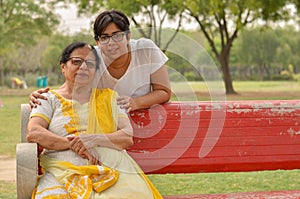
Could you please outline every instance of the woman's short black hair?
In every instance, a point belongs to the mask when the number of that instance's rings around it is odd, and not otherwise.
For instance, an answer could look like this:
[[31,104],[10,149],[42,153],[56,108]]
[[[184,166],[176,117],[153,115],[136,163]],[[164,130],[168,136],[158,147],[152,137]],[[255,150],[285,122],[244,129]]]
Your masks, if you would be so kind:
[[99,68],[100,60],[97,52],[95,48],[91,45],[85,42],[75,41],[67,46],[63,51],[60,58],[60,64],[64,63],[65,64],[69,60],[72,53],[75,49],[82,48],[86,46],[88,46],[92,49],[91,50],[95,57],[96,61],[96,69],[98,69]]
[[105,30],[110,23],[113,23],[120,28],[120,30],[129,32],[129,28],[130,24],[128,18],[123,12],[115,10],[111,10],[109,11],[105,11],[99,14],[96,19],[94,23],[94,38],[97,42],[99,39],[99,37]]

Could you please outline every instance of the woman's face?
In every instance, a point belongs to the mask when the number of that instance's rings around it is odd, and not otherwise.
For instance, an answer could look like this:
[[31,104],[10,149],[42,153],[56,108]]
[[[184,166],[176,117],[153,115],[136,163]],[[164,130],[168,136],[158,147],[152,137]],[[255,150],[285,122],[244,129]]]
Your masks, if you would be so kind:
[[[100,36],[98,41],[97,42],[98,46],[109,61],[112,62],[116,59],[122,55],[123,55],[128,52],[128,45],[130,37],[130,33],[124,34],[124,31],[120,30],[116,24],[111,22]],[[117,39],[118,37],[120,41],[116,41],[110,36],[113,36],[114,34]],[[104,42],[107,41],[108,39],[108,42]]]
[[67,83],[68,82],[74,84],[81,85],[83,86],[91,84],[93,81],[96,69],[96,60],[94,55],[92,52],[91,48],[88,46],[83,46],[85,47],[75,49],[71,54],[69,59],[66,64],[61,64],[62,72],[64,75]]

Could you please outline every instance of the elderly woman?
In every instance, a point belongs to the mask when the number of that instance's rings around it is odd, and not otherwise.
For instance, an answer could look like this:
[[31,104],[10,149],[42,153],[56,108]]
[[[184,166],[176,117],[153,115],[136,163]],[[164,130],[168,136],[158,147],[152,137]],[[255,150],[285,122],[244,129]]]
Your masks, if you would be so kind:
[[99,78],[99,59],[93,46],[82,42],[73,42],[63,51],[60,62],[61,69],[65,79],[65,84],[58,89],[43,94],[47,99],[41,101],[41,105],[32,109],[28,128],[27,141],[37,143],[45,149],[40,156],[40,163],[43,169],[43,174],[38,180],[37,186],[33,193],[33,198],[140,198],[162,198],[158,192],[138,166],[127,153],[125,149],[132,145],[132,127],[125,111],[116,104],[117,93],[110,89],[96,89]]

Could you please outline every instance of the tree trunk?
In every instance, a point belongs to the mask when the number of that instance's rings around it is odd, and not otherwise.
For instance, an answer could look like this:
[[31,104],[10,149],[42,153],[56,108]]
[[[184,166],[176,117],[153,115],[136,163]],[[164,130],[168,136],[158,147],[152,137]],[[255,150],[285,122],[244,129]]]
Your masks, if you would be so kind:
[[236,94],[238,93],[234,90],[232,82],[231,75],[230,73],[228,59],[229,61],[229,53],[221,53],[219,57],[218,58],[221,65],[221,67],[223,75],[223,79],[225,84],[226,94]]
[[4,70],[3,67],[4,69],[2,60],[0,57],[0,86],[4,86]]

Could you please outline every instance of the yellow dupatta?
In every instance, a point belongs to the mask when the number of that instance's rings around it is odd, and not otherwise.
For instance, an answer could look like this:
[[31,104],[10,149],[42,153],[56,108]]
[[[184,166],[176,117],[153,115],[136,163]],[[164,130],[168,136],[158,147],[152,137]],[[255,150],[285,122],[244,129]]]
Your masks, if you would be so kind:
[[50,173],[55,176],[58,181],[63,184],[68,194],[57,195],[45,197],[51,199],[57,198],[76,199],[89,199],[93,190],[98,193],[102,192],[111,186],[117,181],[119,173],[112,169],[105,167],[97,165],[78,166],[74,165],[69,162],[58,160],[41,155],[40,160],[42,167]]
[[[118,114],[116,100],[117,95],[116,92],[110,89],[93,89],[91,98],[90,103],[90,108],[87,133],[103,133],[105,134],[114,132],[117,130],[118,118]],[[161,195],[149,179],[144,173],[141,169],[132,158],[128,154],[128,157],[138,172],[142,177],[151,190],[154,199],[160,199],[164,198]]]
[[118,114],[117,110],[116,97],[117,97],[116,92],[110,89],[93,89],[92,92],[90,100],[89,111],[88,125],[86,134],[106,134],[115,132],[117,129]]

